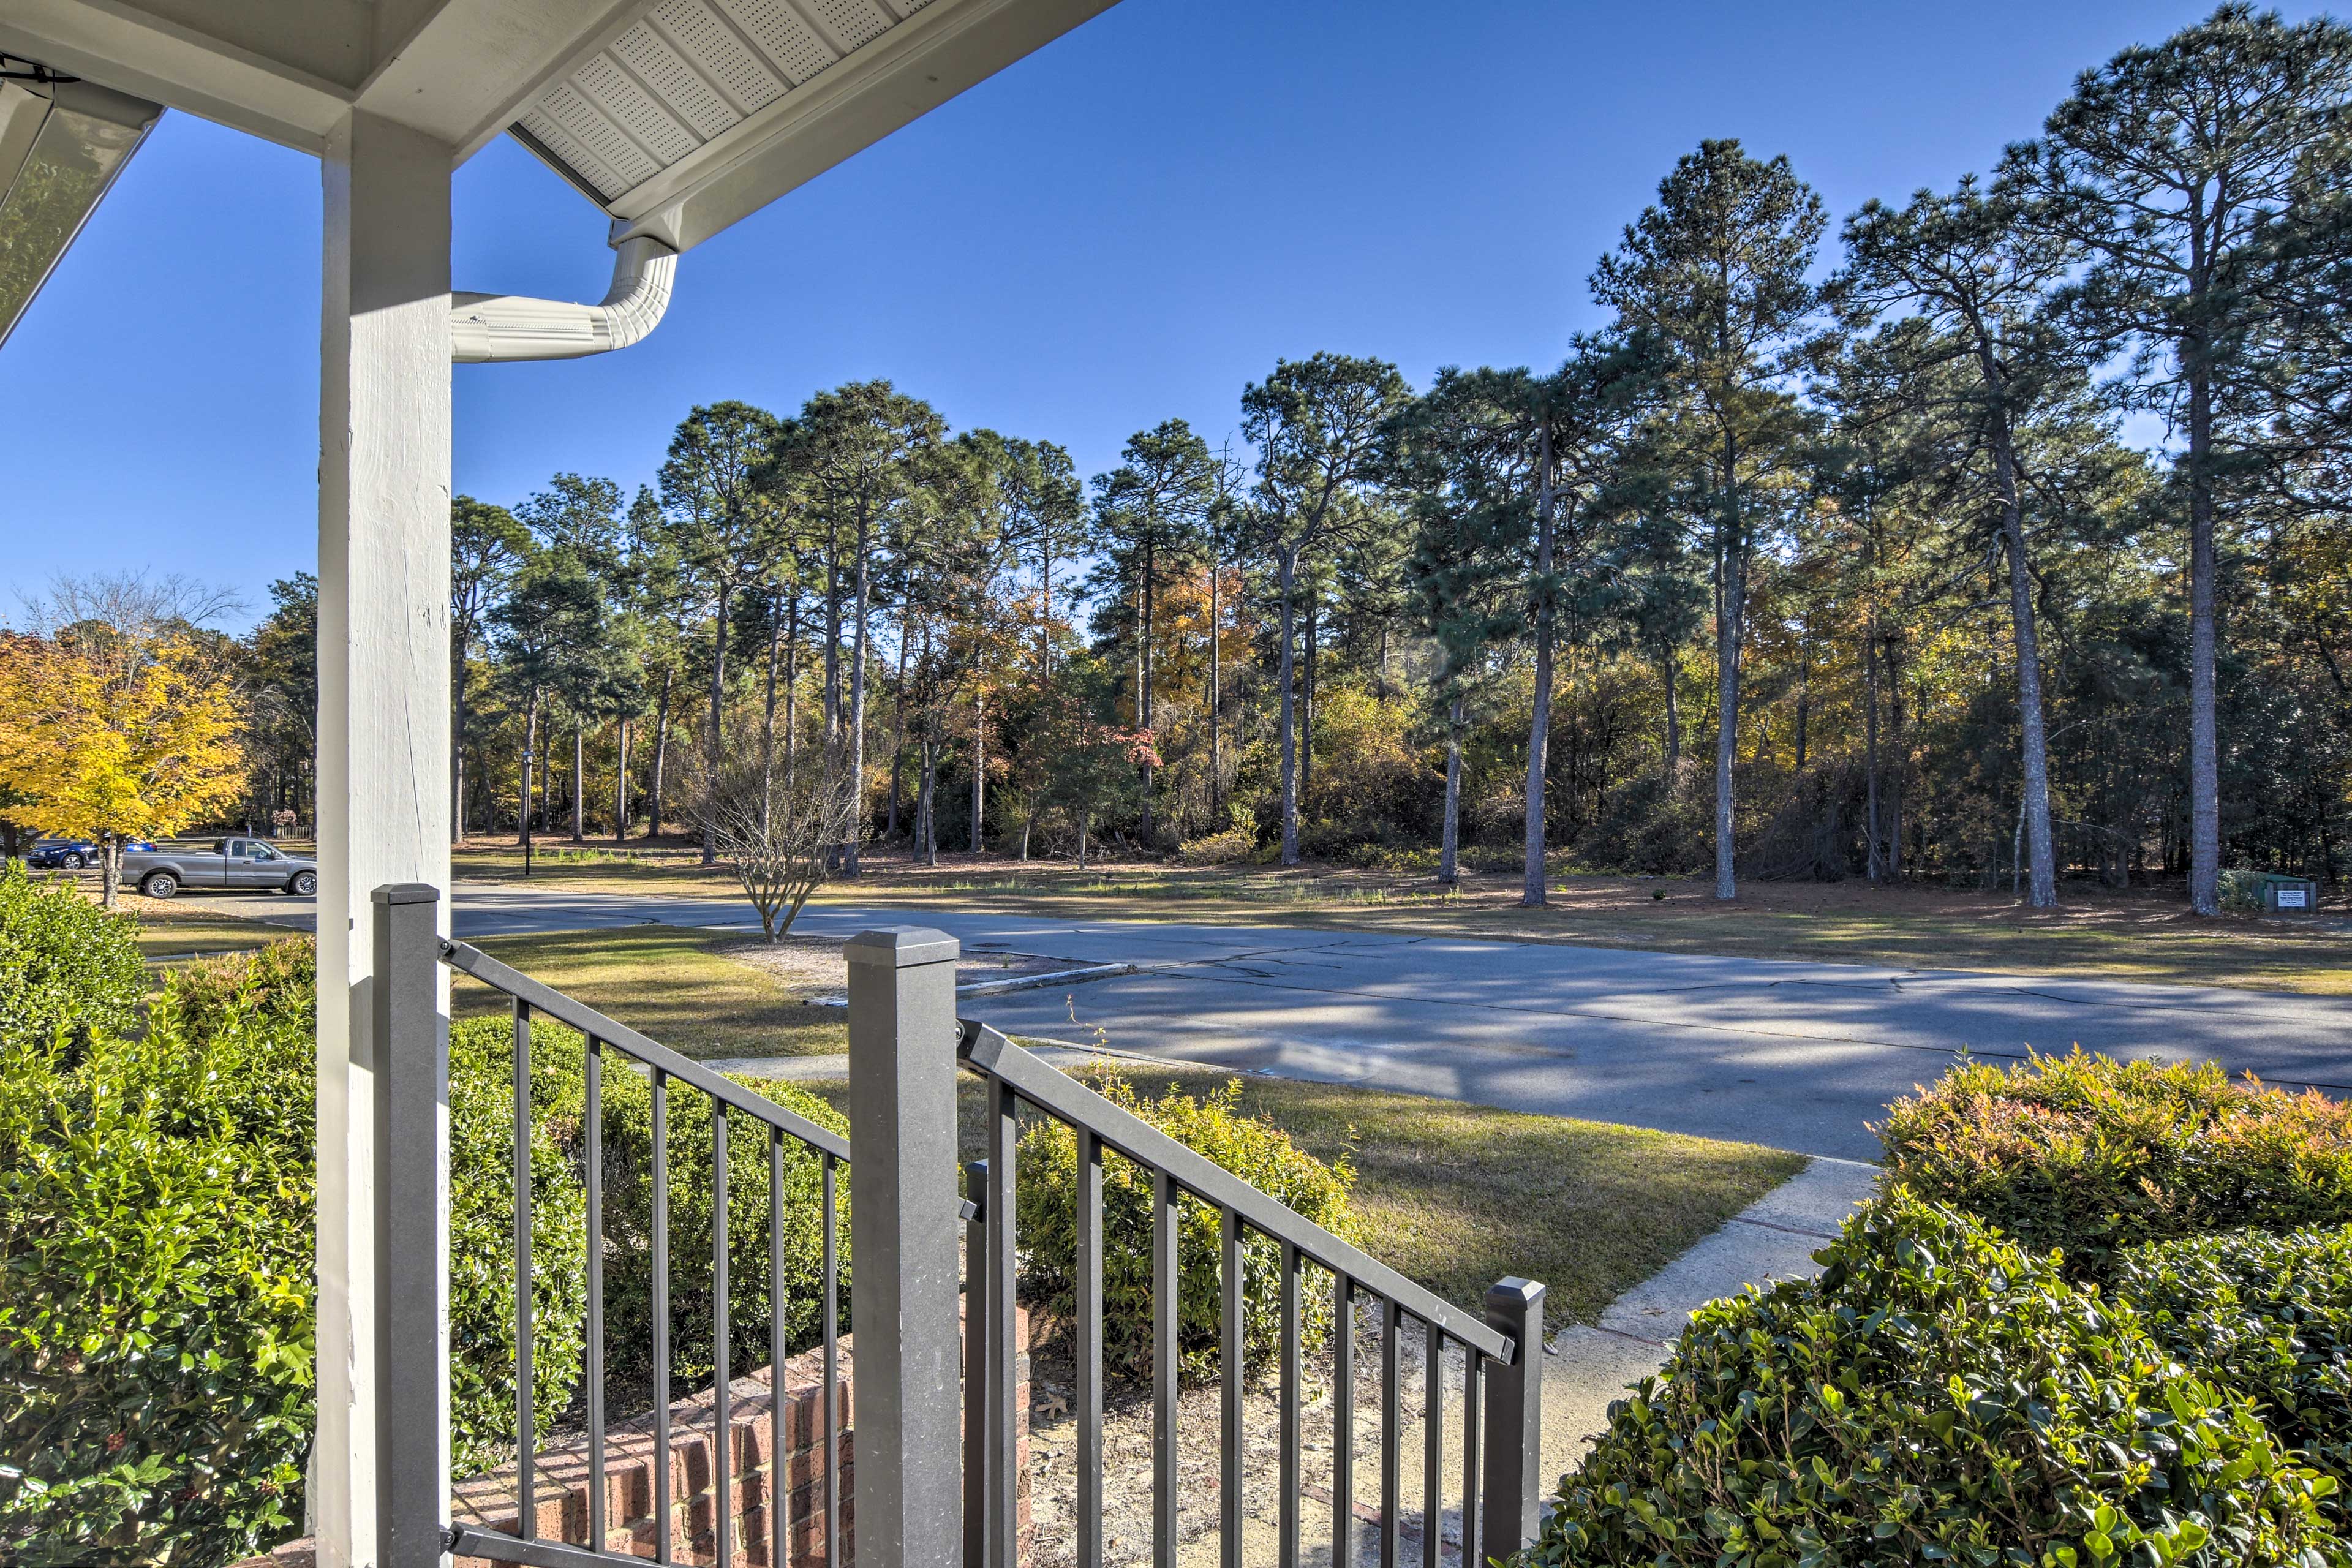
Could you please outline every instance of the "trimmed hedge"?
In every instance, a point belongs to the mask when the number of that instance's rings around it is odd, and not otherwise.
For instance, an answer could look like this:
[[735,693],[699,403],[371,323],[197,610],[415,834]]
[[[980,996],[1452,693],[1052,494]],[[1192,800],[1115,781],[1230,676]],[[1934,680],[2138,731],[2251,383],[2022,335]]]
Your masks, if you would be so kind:
[[2011,1068],[1963,1062],[1933,1087],[1895,1103],[1881,1132],[1887,1182],[1984,1219],[2032,1249],[2063,1251],[2066,1269],[2078,1278],[2101,1278],[2117,1250],[2150,1242],[2247,1227],[2274,1232],[2352,1223],[2352,1108],[2311,1091],[2296,1095],[2228,1078],[2219,1067],[2122,1063],[2077,1052],[2063,1058],[2038,1057]]
[[69,879],[32,879],[21,863],[0,864],[0,1040],[49,1037],[63,1029],[80,1040],[93,1031],[117,1031],[131,1027],[147,987],[147,975],[135,944],[132,922],[90,903]]
[[2271,1430],[2340,1486],[2326,1506],[2339,1533],[2352,1523],[2345,1486],[2352,1486],[2352,1226],[2276,1236],[2251,1230],[2133,1248],[2118,1256],[2113,1289],[2137,1310],[2152,1335],[2195,1372],[2259,1402]]
[[[1106,1070],[1090,1075],[1090,1088],[1325,1228],[1352,1239],[1356,1226],[1348,1204],[1355,1175],[1348,1161],[1328,1166],[1303,1151],[1265,1117],[1244,1117],[1234,1108],[1238,1082],[1198,1100],[1171,1089],[1158,1100],[1142,1098],[1124,1079]],[[1153,1183],[1148,1172],[1106,1150],[1102,1172],[1106,1364],[1137,1378],[1148,1376],[1151,1368]],[[1076,1139],[1071,1129],[1057,1121],[1040,1120],[1024,1131],[1016,1149],[1017,1229],[1025,1245],[1024,1287],[1066,1320],[1075,1313]],[[1179,1352],[1181,1373],[1193,1382],[1215,1378],[1222,1310],[1222,1234],[1217,1213],[1193,1198],[1179,1199]],[[1250,1233],[1244,1243],[1244,1358],[1251,1375],[1259,1374],[1278,1352],[1281,1329],[1281,1246],[1270,1238]],[[1302,1290],[1300,1322],[1303,1344],[1318,1347],[1330,1330],[1329,1291]]]
[[2111,1306],[2039,1258],[1956,1212],[1897,1194],[1856,1218],[1823,1254],[1823,1276],[1716,1302],[1696,1314],[1664,1369],[1612,1408],[1611,1425],[1580,1470],[1566,1479],[1531,1559],[1546,1565],[1740,1565],[1744,1568],[1860,1568],[1865,1564],[1945,1563],[2072,1568],[2130,1563],[2201,1568],[2345,1565],[2352,1557],[2319,1512],[2334,1483],[2300,1466],[2247,1402],[2174,1362],[2128,1306]]

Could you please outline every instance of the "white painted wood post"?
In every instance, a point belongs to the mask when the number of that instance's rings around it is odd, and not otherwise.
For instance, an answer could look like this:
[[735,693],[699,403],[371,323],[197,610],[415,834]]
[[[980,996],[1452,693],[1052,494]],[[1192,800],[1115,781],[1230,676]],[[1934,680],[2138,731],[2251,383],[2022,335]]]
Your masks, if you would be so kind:
[[[450,354],[449,189],[454,149],[386,120],[356,111],[331,133],[324,155],[324,269],[320,400],[318,784],[319,889],[317,1427],[309,1500],[322,1568],[376,1568],[377,1548],[375,1350],[377,1122],[371,889],[387,883],[448,889]],[[446,973],[434,964],[434,1008],[446,1021]]]

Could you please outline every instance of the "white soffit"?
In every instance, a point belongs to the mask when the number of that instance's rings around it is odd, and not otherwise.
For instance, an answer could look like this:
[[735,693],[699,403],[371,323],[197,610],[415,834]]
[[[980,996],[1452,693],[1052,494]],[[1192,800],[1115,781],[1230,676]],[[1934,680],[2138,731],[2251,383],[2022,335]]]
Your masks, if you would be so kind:
[[648,235],[684,250],[1101,10],[1112,0],[654,0],[530,94],[509,130],[616,219],[615,235]]

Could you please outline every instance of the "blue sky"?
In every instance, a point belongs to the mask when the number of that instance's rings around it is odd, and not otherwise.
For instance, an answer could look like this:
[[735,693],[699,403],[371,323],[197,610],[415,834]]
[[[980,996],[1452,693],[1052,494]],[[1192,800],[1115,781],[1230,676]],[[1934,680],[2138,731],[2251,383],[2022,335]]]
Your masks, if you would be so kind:
[[[1109,466],[1127,434],[1177,414],[1215,441],[1234,427],[1239,391],[1282,357],[1330,349],[1391,358],[1418,384],[1444,363],[1547,363],[1598,320],[1584,279],[1675,158],[1706,136],[1738,136],[1758,154],[1785,152],[1836,213],[1988,166],[2006,142],[2031,134],[2079,69],[2205,14],[2178,0],[1126,0],[1108,13],[684,258],[669,318],[643,345],[600,360],[457,370],[456,487],[511,504],[562,468],[646,481],[690,404],[740,396],[788,413],[814,388],[877,375],[933,401],[951,423],[1063,441],[1087,475]],[[315,564],[319,173],[314,160],[177,113],[164,119],[0,356],[0,616],[56,573],[143,567],[231,584],[259,606],[268,581]],[[457,173],[455,271],[457,287],[595,299],[610,274],[602,215],[516,146],[501,140]]]

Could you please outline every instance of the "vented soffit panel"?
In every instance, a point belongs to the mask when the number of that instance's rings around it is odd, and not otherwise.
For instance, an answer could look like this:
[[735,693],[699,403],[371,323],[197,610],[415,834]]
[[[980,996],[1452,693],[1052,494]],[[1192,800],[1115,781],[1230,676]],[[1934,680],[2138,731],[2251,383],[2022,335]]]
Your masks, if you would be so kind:
[[647,235],[683,251],[1102,10],[1113,0],[651,0],[533,91],[509,128],[515,136],[615,218],[614,240]]

